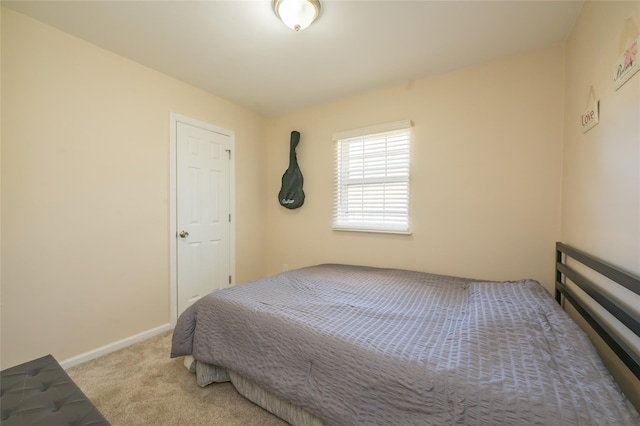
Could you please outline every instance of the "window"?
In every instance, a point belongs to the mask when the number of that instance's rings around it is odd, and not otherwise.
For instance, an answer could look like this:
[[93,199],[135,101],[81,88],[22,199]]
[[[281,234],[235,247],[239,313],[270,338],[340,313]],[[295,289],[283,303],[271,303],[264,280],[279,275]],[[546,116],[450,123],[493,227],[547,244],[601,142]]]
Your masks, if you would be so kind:
[[335,201],[333,223],[333,229],[340,230],[409,233],[409,194],[411,121],[404,121],[389,124],[333,134],[333,138],[336,144]]

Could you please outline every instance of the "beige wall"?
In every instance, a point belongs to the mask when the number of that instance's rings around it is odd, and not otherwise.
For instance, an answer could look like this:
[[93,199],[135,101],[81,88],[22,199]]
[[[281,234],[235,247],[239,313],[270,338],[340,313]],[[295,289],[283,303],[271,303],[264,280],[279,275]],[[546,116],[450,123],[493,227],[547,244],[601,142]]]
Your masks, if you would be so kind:
[[2,12],[2,261],[1,351],[3,368],[50,352],[60,361],[168,323],[169,319],[169,115],[171,111],[235,131],[237,196],[236,247],[237,283],[261,277],[265,269],[264,251],[265,208],[264,118],[219,98],[127,60],[4,8]]
[[[334,262],[386,266],[489,279],[516,279],[527,277],[538,279],[549,289],[553,287],[554,244],[560,235],[560,193],[563,120],[563,46],[549,48],[374,92],[271,119],[268,126],[269,234],[268,273],[281,272],[283,263],[295,268],[317,263]],[[332,231],[334,152],[331,133],[395,121],[409,119],[414,123],[411,181],[410,236]],[[288,165],[289,134],[293,129],[302,132],[297,156],[304,176],[305,206],[290,212],[279,205],[277,199],[281,177]]]
[[[565,116],[562,216],[562,234],[564,241],[640,275],[640,75],[636,75],[617,91],[613,85],[613,70],[616,59],[621,53],[620,48],[625,19],[633,16],[640,26],[640,2],[587,2],[566,44]],[[592,85],[600,104],[600,124],[583,135],[580,124],[580,116],[588,107],[589,90]]]
[[[562,217],[562,238],[565,242],[608,261],[627,271],[640,275],[640,75],[636,75],[617,91],[613,85],[613,67],[624,43],[622,39],[626,19],[632,17],[640,26],[640,2],[586,2],[566,45],[564,161],[563,168]],[[631,400],[640,408],[640,383],[600,341],[598,346],[611,369]],[[589,92],[591,85],[600,101],[600,123],[584,135],[581,130],[580,116],[588,107]],[[640,298],[628,295],[624,298],[633,306],[640,307]]]

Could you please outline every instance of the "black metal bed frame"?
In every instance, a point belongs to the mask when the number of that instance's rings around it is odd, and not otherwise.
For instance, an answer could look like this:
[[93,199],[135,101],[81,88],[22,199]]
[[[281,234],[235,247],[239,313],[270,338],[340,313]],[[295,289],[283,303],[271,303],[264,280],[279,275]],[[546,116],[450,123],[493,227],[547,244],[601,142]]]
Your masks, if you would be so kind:
[[567,279],[574,283],[616,318],[636,335],[640,337],[640,314],[631,310],[606,294],[592,281],[569,266],[567,261],[571,259],[623,286],[633,292],[640,295],[640,278],[622,270],[608,263],[565,244],[556,242],[556,271],[555,298],[561,305],[563,297],[568,300],[635,375],[640,380],[640,354],[636,353],[620,336],[616,330],[596,314],[593,309],[581,300],[570,287],[565,284]]

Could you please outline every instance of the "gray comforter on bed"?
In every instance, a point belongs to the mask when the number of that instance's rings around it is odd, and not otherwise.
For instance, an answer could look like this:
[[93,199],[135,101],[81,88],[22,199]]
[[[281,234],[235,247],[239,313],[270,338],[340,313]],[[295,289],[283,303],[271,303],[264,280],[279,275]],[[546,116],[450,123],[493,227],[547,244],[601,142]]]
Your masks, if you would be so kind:
[[268,391],[303,408],[333,425],[639,425],[640,417],[614,383],[588,339],[539,283],[529,280],[510,282],[483,282],[409,271],[338,265],[319,265],[289,272],[215,292],[199,300],[180,316],[173,336],[172,357],[192,354],[196,360],[232,370]]

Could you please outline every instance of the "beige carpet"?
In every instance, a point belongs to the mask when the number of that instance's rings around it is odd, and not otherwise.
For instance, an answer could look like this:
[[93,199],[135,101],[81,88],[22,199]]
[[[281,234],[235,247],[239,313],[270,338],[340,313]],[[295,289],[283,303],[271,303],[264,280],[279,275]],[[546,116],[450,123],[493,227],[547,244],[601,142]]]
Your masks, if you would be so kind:
[[83,391],[114,426],[173,425],[267,425],[282,426],[288,424],[243,398],[230,383],[214,384],[201,389],[195,382],[195,376],[184,368],[182,358],[173,359],[169,357],[170,352],[171,332],[167,332],[148,340],[71,368],[67,372]]

